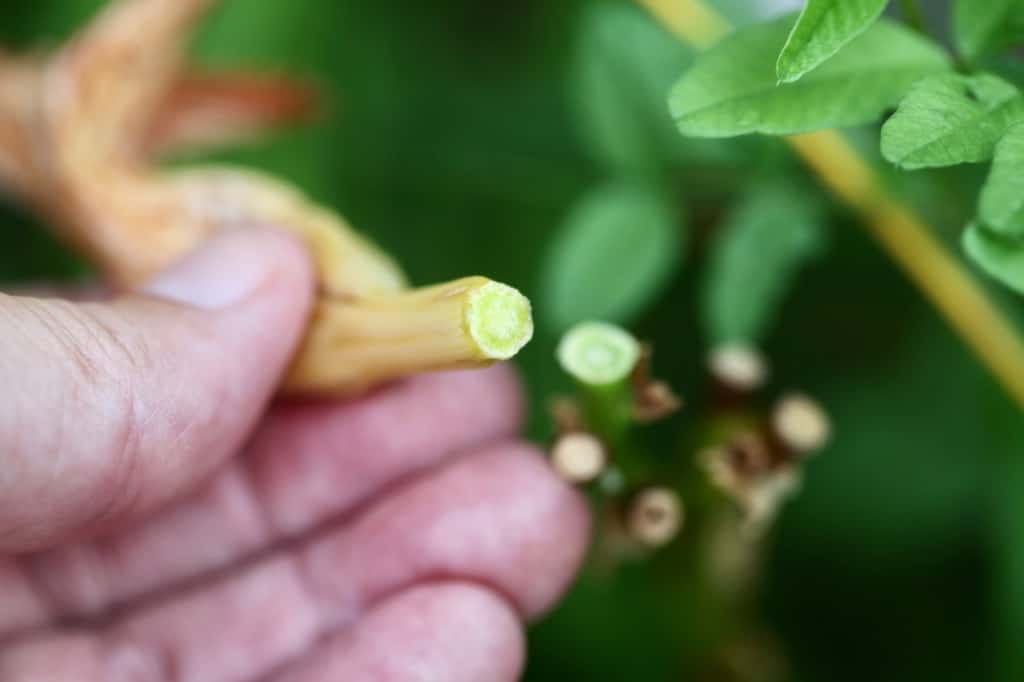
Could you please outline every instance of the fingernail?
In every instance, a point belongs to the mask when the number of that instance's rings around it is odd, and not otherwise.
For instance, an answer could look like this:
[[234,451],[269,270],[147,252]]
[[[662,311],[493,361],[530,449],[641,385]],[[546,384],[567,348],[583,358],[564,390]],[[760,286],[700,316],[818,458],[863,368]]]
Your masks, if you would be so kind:
[[206,244],[154,278],[142,288],[143,293],[206,310],[222,309],[238,304],[256,292],[274,270],[274,250],[260,247],[273,231],[263,228],[226,230],[213,236]]

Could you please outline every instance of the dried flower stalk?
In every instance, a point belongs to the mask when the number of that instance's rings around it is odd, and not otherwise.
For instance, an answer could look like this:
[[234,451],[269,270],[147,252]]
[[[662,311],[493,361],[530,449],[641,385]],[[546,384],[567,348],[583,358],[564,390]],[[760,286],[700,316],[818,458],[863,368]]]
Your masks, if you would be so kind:
[[162,171],[153,156],[185,145],[225,143],[304,113],[309,100],[303,91],[280,78],[245,74],[195,74],[185,69],[184,42],[193,26],[216,0],[115,0],[93,23],[53,56],[0,56],[0,182],[47,217],[61,237],[88,256],[116,287],[132,287],[196,248],[216,229],[268,224],[292,230],[304,241],[314,259],[320,295],[308,335],[286,382],[289,390],[348,393],[393,377],[424,370],[482,365],[512,356],[532,335],[528,301],[512,289],[478,277],[407,293],[402,272],[388,256],[351,229],[340,216],[315,205],[287,184],[265,174],[228,167]]

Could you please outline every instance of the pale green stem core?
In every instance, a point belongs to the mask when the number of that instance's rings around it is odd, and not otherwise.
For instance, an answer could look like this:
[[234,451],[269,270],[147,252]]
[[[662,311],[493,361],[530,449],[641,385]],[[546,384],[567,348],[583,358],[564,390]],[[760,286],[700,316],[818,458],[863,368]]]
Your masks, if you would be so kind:
[[585,386],[608,386],[624,381],[632,373],[640,354],[640,345],[630,333],[614,325],[598,322],[585,322],[577,325],[568,331],[559,343],[557,354],[560,365],[571,376]]
[[632,420],[633,393],[629,378],[640,356],[640,345],[630,333],[614,325],[597,322],[586,322],[573,327],[561,340],[557,353],[559,362],[565,371],[577,381],[581,388],[583,407],[588,426],[614,451],[621,451]]
[[534,330],[529,300],[514,288],[497,282],[489,282],[471,291],[465,313],[465,321],[468,332],[485,358],[504,361],[514,356],[531,340]]

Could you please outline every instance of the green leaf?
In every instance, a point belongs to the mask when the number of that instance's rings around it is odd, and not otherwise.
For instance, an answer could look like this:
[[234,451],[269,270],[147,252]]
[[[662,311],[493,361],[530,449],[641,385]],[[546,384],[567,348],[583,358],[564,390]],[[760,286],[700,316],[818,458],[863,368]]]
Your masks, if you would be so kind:
[[715,342],[739,341],[758,342],[776,316],[787,291],[802,266],[823,250],[826,236],[820,221],[820,210],[814,196],[788,184],[774,183],[759,188],[749,195],[731,215],[712,245],[702,291],[703,315],[706,333]]
[[542,271],[543,315],[552,328],[559,331],[582,320],[599,319],[614,322],[626,322],[650,303],[667,282],[680,261],[683,245],[678,217],[670,199],[655,187],[629,183],[618,183],[601,187],[584,196],[572,210],[556,235],[546,255]]
[[1024,0],[956,0],[953,10],[953,32],[956,44],[961,52],[967,59],[972,60],[1004,49],[1024,40]]
[[1015,241],[996,234],[978,224],[970,224],[963,236],[963,246],[972,260],[991,276],[1019,293],[1024,293],[1024,241]]
[[644,170],[658,167],[667,155],[682,146],[664,106],[664,97],[677,74],[690,63],[692,52],[679,40],[668,34],[638,7],[631,4],[603,2],[586,7],[581,23],[576,53],[573,87],[574,103],[582,135],[590,150],[598,160],[615,169]]
[[1024,117],[1024,98],[1015,86],[995,76],[987,74],[968,76],[949,73],[931,76],[914,85],[900,104],[898,110],[883,126],[881,140],[882,153],[887,160],[905,169],[943,166],[984,161],[992,158],[996,144],[1009,127]]
[[683,135],[706,137],[734,136],[748,133],[789,134],[824,128],[859,125],[876,119],[898,102],[912,83],[927,75],[950,69],[949,59],[940,46],[912,31],[883,18],[844,47],[831,59],[795,83],[777,85],[774,62],[788,35],[791,15],[771,22],[741,29],[704,53],[674,87],[669,98],[670,110]]
[[992,169],[981,193],[979,212],[979,220],[993,232],[1011,238],[1024,240],[1024,123],[1011,128],[997,145]]
[[808,0],[791,32],[776,64],[778,82],[794,82],[833,56],[845,45],[869,28],[879,18],[889,0]]

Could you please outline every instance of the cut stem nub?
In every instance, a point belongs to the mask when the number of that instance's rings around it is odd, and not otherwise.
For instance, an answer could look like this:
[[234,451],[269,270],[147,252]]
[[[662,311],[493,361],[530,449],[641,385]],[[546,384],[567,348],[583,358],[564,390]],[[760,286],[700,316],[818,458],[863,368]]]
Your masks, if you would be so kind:
[[560,365],[571,376],[585,386],[610,386],[624,381],[630,376],[640,356],[640,345],[634,337],[622,328],[604,322],[584,322],[575,326],[566,333],[559,344],[557,354]]
[[633,500],[628,511],[626,522],[629,534],[634,540],[647,547],[660,547],[674,539],[682,527],[684,515],[681,498],[675,491],[662,487],[652,487],[641,491]]
[[771,421],[773,431],[782,444],[796,454],[808,454],[818,450],[826,445],[831,435],[831,424],[828,415],[819,403],[805,395],[793,393],[783,397],[774,408]]
[[607,454],[604,446],[596,436],[585,432],[566,433],[557,439],[551,451],[551,463],[556,472],[564,479],[572,483],[586,483],[595,479],[605,471],[607,460]]
[[713,348],[708,357],[708,367],[714,379],[727,389],[745,394],[755,391],[763,386],[767,380],[769,372],[767,364],[763,356],[756,348],[740,343],[730,343]]

